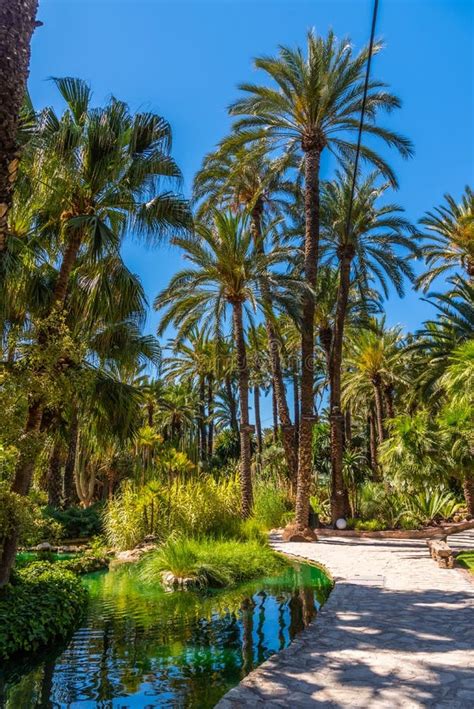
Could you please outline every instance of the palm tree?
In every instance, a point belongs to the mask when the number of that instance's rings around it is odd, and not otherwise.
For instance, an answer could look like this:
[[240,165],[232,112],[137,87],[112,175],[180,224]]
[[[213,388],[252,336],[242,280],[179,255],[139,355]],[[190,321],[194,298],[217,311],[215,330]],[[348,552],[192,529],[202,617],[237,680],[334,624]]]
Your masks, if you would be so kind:
[[[13,189],[16,179],[20,157],[18,139],[19,119],[26,89],[30,59],[30,43],[35,28],[38,24],[36,18],[38,0],[9,0],[0,5],[0,45],[2,49],[0,64],[0,257],[3,265],[3,254],[5,250],[8,230],[8,213],[12,203]],[[1,278],[4,276],[2,267]]]
[[[308,286],[314,291],[316,287],[319,252],[320,207],[319,200],[319,177],[321,156],[326,148],[346,159],[355,155],[356,145],[348,140],[348,133],[357,133],[364,92],[364,72],[370,49],[366,48],[354,56],[351,44],[346,40],[338,42],[331,31],[325,39],[310,32],[307,38],[307,52],[305,56],[302,50],[280,47],[278,57],[264,57],[256,59],[255,66],[264,71],[277,88],[244,83],[239,87],[249,95],[230,106],[230,114],[246,116],[236,123],[237,136],[243,143],[264,139],[272,150],[283,146],[286,153],[303,154],[305,208],[304,271]],[[301,413],[299,447],[298,491],[296,509],[296,524],[299,529],[307,528],[312,465],[313,391],[314,368],[313,363],[314,333],[314,295],[309,290],[304,299],[302,312],[301,345],[302,374],[301,379]],[[390,110],[400,105],[399,100],[385,89],[385,84],[371,79],[368,84],[365,131],[396,147],[404,157],[411,155],[411,145],[406,139],[374,124],[379,110]],[[360,151],[363,158],[374,164],[392,183],[396,184],[395,176],[384,160],[371,149],[362,144]],[[377,43],[373,51],[378,52],[381,47]]]
[[255,312],[262,303],[259,285],[264,278],[275,303],[285,305],[296,287],[297,281],[291,277],[270,270],[272,266],[284,262],[288,256],[288,249],[276,248],[268,254],[262,254],[253,242],[248,218],[231,212],[221,213],[215,211],[213,222],[210,226],[201,223],[196,226],[196,237],[173,239],[174,243],[184,251],[185,258],[191,262],[191,267],[177,273],[172,279],[168,287],[157,296],[154,304],[157,309],[167,309],[161,321],[160,332],[172,323],[178,327],[178,337],[185,337],[197,325],[206,328],[221,324],[225,318],[227,306],[231,306],[233,335],[236,355],[239,388],[241,457],[240,466],[243,517],[250,515],[252,504],[251,458],[250,436],[252,429],[249,422],[249,371],[244,329],[244,316],[252,324]]
[[[343,468],[344,430],[344,414],[341,401],[341,384],[344,332],[348,310],[350,288],[354,287],[360,292],[361,298],[368,297],[371,281],[376,280],[388,297],[387,280],[394,286],[399,295],[403,296],[403,275],[413,281],[413,271],[400,249],[411,255],[418,253],[413,239],[409,235],[414,231],[408,221],[401,216],[402,208],[395,204],[379,205],[380,199],[390,187],[389,183],[377,185],[379,174],[375,172],[367,176],[358,186],[357,193],[352,201],[352,176],[348,170],[344,172],[338,172],[335,180],[324,184],[321,201],[322,261],[337,267],[338,279],[334,323],[328,350],[328,373],[330,388],[330,415],[332,471],[332,515],[333,521],[345,515]],[[349,232],[346,223],[351,209],[351,222]]]
[[178,340],[172,345],[174,355],[163,359],[163,372],[166,378],[187,382],[197,387],[198,396],[199,416],[198,426],[199,432],[199,453],[201,461],[205,461],[210,454],[210,439],[208,435],[212,429],[212,423],[209,408],[207,417],[205,410],[206,404],[212,408],[212,387],[215,357],[214,352],[214,344],[206,332],[196,329],[189,334],[186,342]]
[[[60,118],[49,108],[40,115],[36,132],[34,154],[29,166],[30,178],[37,186],[35,193],[37,208],[34,230],[41,234],[44,247],[59,264],[48,309],[36,325],[38,349],[51,358],[50,371],[53,379],[64,365],[56,361],[59,342],[63,342],[67,299],[77,265],[92,264],[108,253],[118,252],[121,240],[129,230],[152,241],[166,237],[170,231],[184,230],[189,225],[190,217],[186,202],[172,191],[163,191],[163,179],[172,187],[178,184],[181,176],[178,168],[169,154],[171,133],[168,123],[154,114],[131,115],[126,105],[113,98],[104,109],[92,109],[90,105],[91,92],[86,83],[76,79],[67,78],[54,80],[66,104],[66,111]],[[20,453],[11,490],[20,496],[28,494],[38,449],[38,439],[45,403],[44,396],[37,393],[30,398]],[[7,582],[15,554],[17,534],[15,529],[4,542],[0,565],[0,586]],[[73,349],[60,357],[66,364],[74,354]]]
[[370,320],[367,327],[350,333],[344,361],[348,369],[343,378],[342,402],[350,401],[364,406],[372,400],[374,404],[376,428],[379,444],[386,439],[385,419],[394,417],[393,398],[395,385],[406,385],[406,376],[404,361],[403,341],[400,327],[386,328],[384,317],[380,321]]
[[[222,142],[218,150],[205,158],[201,169],[197,174],[194,181],[194,196],[200,203],[198,215],[204,217],[212,205],[218,204],[226,208],[238,209],[243,208],[249,211],[255,247],[264,254],[265,248],[264,231],[263,226],[269,219],[281,216],[293,191],[293,185],[287,178],[287,171],[296,166],[292,155],[273,159],[268,157],[266,144],[263,140],[249,150],[243,147],[234,148],[231,137]],[[282,426],[282,436],[287,466],[290,472],[290,480],[296,483],[297,459],[294,443],[294,428],[291,421],[281,363],[280,343],[277,333],[270,293],[265,290],[265,282],[260,283],[265,312],[265,323],[277,412]]]
[[471,282],[474,281],[474,193],[470,187],[466,187],[459,204],[450,194],[445,194],[445,203],[425,215],[419,222],[429,231],[424,237],[430,240],[423,249],[428,269],[417,281],[426,290],[437,276],[460,266],[466,273]]

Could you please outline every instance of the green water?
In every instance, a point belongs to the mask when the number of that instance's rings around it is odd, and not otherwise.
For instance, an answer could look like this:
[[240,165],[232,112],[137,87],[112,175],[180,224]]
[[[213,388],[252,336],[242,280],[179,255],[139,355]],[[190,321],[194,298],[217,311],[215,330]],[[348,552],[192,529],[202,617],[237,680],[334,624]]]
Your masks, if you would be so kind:
[[121,566],[106,572],[98,572],[83,578],[92,596],[87,617],[66,646],[4,669],[0,689],[5,709],[97,707],[143,707],[147,709],[158,707],[213,707],[223,694],[238,683],[242,677],[275,652],[287,646],[293,637],[309,623],[329,593],[329,580],[318,568],[295,564],[276,577],[263,578],[231,590],[203,594],[188,592],[164,593],[160,587],[141,583],[133,565]]

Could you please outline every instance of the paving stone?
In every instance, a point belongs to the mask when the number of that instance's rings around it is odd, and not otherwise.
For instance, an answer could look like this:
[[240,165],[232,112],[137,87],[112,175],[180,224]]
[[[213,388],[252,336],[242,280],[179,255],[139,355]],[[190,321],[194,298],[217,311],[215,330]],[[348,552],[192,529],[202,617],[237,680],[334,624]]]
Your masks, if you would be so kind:
[[[468,575],[456,570],[441,569],[430,559],[424,540],[376,540],[321,536],[317,543],[284,543],[276,538],[273,542],[275,548],[294,557],[319,563],[327,569],[336,583],[328,601],[312,624],[284,651],[261,665],[218,703],[218,709],[261,707],[276,709],[280,707],[328,709],[362,707],[369,709],[419,709],[426,706],[441,709],[465,709],[474,705],[474,585]],[[474,548],[474,532],[463,534],[462,548]]]

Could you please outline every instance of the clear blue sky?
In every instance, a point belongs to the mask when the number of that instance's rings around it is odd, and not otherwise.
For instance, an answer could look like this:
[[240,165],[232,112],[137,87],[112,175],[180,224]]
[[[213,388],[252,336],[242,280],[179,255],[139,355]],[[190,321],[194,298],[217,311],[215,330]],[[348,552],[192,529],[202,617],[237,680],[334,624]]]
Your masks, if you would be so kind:
[[[238,82],[256,79],[251,60],[256,55],[274,52],[278,44],[301,45],[310,26],[324,34],[331,26],[339,36],[350,36],[357,48],[368,41],[372,6],[370,0],[40,0],[39,19],[44,23],[33,39],[30,90],[37,108],[57,101],[49,76],[78,76],[91,82],[97,104],[112,94],[129,103],[133,109],[150,109],[165,115],[174,129],[174,154],[184,174],[186,194],[203,157],[226,132],[230,123],[225,108],[236,96]],[[408,163],[392,157],[401,183],[397,198],[413,221],[442,200],[444,191],[459,196],[466,184],[474,184],[474,0],[380,0],[377,35],[385,40],[386,49],[373,60],[373,75],[386,81],[403,100],[403,106],[386,123],[411,138],[417,154]],[[132,241],[123,249],[129,267],[141,276],[150,302],[180,264],[180,256],[168,247],[150,251]],[[433,311],[411,291],[403,300],[391,298],[387,306],[390,321],[413,329]],[[147,326],[153,332],[157,318],[153,312]]]

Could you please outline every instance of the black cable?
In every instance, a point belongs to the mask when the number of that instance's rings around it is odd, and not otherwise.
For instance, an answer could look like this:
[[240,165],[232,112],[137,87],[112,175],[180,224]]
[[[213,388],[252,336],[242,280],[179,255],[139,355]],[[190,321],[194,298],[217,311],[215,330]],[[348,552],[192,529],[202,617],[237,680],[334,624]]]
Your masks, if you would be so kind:
[[346,235],[348,238],[352,215],[353,203],[356,183],[359,159],[366,105],[370,72],[374,41],[376,22],[378,10],[378,0],[374,0],[374,6],[373,10],[371,31],[369,45],[369,53],[367,63],[362,105],[358,132],[358,136],[355,159],[348,214],[346,226]]

